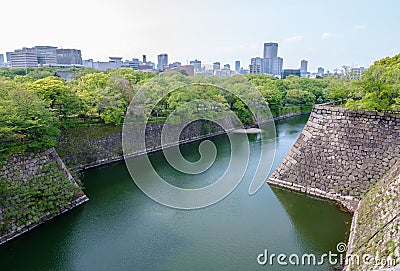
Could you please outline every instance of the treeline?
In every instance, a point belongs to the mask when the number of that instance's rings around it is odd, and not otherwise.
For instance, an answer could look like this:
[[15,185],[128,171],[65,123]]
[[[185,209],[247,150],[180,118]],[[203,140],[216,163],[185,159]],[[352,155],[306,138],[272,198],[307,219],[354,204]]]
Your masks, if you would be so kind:
[[67,82],[54,75],[57,70],[50,68],[39,68],[37,69],[0,69],[0,156],[5,156],[19,151],[54,146],[56,137],[60,134],[60,128],[85,123],[121,123],[128,105],[136,90],[147,80],[155,76],[151,73],[148,73],[126,69],[111,70],[107,72],[100,72],[88,69],[71,69],[73,76],[71,81]]
[[246,75],[249,79],[257,88],[261,92],[267,102],[274,116],[280,115],[287,107],[294,106],[304,106],[327,102],[337,98],[338,97],[331,97],[330,92],[338,80],[337,78],[332,77],[311,79],[307,78],[300,78],[296,76],[290,76],[282,80],[271,77],[267,75]]
[[[254,117],[248,107],[258,103],[256,93],[249,91],[254,88],[245,83],[242,75],[221,79],[209,77],[190,77],[182,73],[172,73],[166,76],[159,76],[152,80],[154,74],[125,68],[104,72],[79,68],[62,70],[72,72],[72,78],[69,83],[54,75],[58,69],[54,68],[43,68],[13,69],[1,68],[0,73],[0,155],[3,156],[23,150],[53,146],[61,128],[76,125],[96,123],[119,124],[123,122],[127,108],[135,94],[144,86],[150,99],[147,105],[153,109],[146,119],[157,122],[164,121],[175,110],[188,102],[194,102],[196,109],[182,108],[182,116],[189,116],[193,114],[205,114],[204,117],[215,117],[225,110],[234,111],[241,121],[246,124],[254,122]],[[282,80],[265,75],[247,75],[247,81],[252,83],[268,104],[273,116],[277,116],[289,112],[295,108],[302,110],[309,110],[312,104],[347,99],[346,107],[353,109],[386,110],[398,111],[400,107],[399,81],[400,75],[400,55],[378,61],[365,72],[360,80],[351,80],[351,74],[347,73],[338,78],[334,77],[312,79],[290,76]],[[166,87],[177,89],[165,96]],[[222,84],[222,88],[229,89],[230,93],[225,92],[216,86]],[[189,87],[184,84],[194,84],[197,86]],[[213,110],[203,110],[210,107]]]

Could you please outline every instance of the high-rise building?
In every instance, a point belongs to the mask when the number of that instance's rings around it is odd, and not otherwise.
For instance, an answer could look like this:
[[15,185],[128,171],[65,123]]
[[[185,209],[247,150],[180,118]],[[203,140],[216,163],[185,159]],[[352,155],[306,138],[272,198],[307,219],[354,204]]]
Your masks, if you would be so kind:
[[220,70],[220,62],[214,62],[213,65],[213,70],[216,71],[216,70]]
[[307,71],[308,65],[308,61],[305,60],[301,60],[301,64],[300,71],[302,73],[306,73]]
[[146,55],[142,55],[142,64],[145,65],[146,65],[147,59]]
[[281,76],[282,72],[283,64],[283,58],[279,57],[275,57],[277,58],[273,58],[271,62],[271,73],[272,75]]
[[168,55],[166,54],[160,54],[159,56],[158,54],[158,58],[157,69],[159,70],[163,70],[164,68],[164,66],[168,66]]
[[2,54],[0,54],[0,67],[4,67],[5,66],[4,55]]
[[308,70],[308,61],[304,60],[301,60],[300,70],[301,76],[301,77],[308,78],[310,77],[310,72],[306,71]]
[[11,67],[11,52],[6,52],[7,64],[7,66]]
[[278,43],[274,43],[270,42],[271,43],[264,43],[264,58],[276,58],[278,53]]
[[319,76],[324,75],[324,68],[320,67],[318,67],[317,72],[317,73]]
[[78,65],[82,65],[82,62],[81,51],[76,49],[58,49],[56,50],[57,58],[57,64],[60,65],[67,65],[71,66]]
[[250,74],[260,74],[265,73],[265,59],[260,57],[256,57],[251,59],[251,63],[249,66]]
[[200,61],[196,59],[194,61],[190,61],[190,65],[194,66],[194,71],[197,72],[201,71],[201,61]]
[[228,70],[230,70],[230,64],[225,64],[223,68],[223,69]]
[[57,52],[56,54],[57,47],[51,46],[35,46],[34,48],[36,51],[37,52],[38,64],[42,66],[43,65],[56,65],[57,63]]
[[38,58],[36,49],[32,48],[28,48],[24,47],[25,48],[15,50],[14,52],[9,52],[10,59],[9,57],[8,62],[11,62],[11,67],[14,68],[38,67]]
[[235,61],[235,71],[239,73],[240,71],[240,61]]
[[[264,43],[264,49],[263,60],[261,64],[261,73],[269,74],[271,75],[280,77],[282,73],[283,61],[283,59],[277,56],[278,54],[278,43],[268,42],[270,43]],[[256,64],[252,63],[253,67],[250,69],[250,73],[255,73],[259,71],[259,67],[253,66]]]

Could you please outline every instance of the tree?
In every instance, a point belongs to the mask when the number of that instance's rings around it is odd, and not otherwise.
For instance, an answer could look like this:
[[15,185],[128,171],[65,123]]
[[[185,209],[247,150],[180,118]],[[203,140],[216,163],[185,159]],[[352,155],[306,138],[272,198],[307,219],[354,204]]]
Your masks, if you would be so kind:
[[332,78],[329,82],[329,83],[325,90],[326,94],[326,97],[331,100],[341,100],[349,98],[353,92],[353,90],[350,86],[350,82],[347,80],[342,80],[334,78]]
[[28,91],[20,84],[9,81],[0,81],[0,155],[6,155],[24,150],[28,150],[42,148],[47,148],[55,145],[55,139],[59,134],[58,123],[52,114],[46,107],[46,103],[39,98],[35,93]]
[[257,88],[261,93],[270,106],[281,106],[283,99],[283,94],[276,88],[278,87],[270,88],[264,86],[260,86],[262,87],[257,87]]
[[98,72],[98,73],[89,74],[82,76],[79,80],[77,88],[77,96],[83,101],[85,112],[87,115],[99,118],[107,123],[112,123],[116,124],[122,122],[127,103],[123,97],[121,90],[116,87],[112,84],[119,81],[111,80],[109,74],[102,73]]
[[154,77],[154,76],[155,75],[150,72],[136,71],[130,68],[119,68],[121,69],[111,70],[107,73],[112,77],[122,78],[128,80],[130,84],[134,85],[145,81]]
[[60,118],[67,117],[71,115],[78,114],[81,110],[81,104],[78,98],[67,83],[63,79],[54,76],[50,76],[31,83],[27,83],[26,85],[28,89],[36,93],[40,97],[41,97],[54,114]]
[[311,93],[303,90],[297,89],[289,89],[286,94],[285,100],[286,102],[286,104],[301,105],[307,105],[314,104],[316,99],[314,95],[314,94]]
[[385,58],[379,61],[376,61],[368,70],[363,73],[362,77],[356,85],[357,86],[357,90],[362,99],[359,100],[352,100],[347,103],[346,106],[351,109],[362,109],[383,111],[388,110],[394,110],[398,111],[400,108],[400,54],[399,54],[391,58]]

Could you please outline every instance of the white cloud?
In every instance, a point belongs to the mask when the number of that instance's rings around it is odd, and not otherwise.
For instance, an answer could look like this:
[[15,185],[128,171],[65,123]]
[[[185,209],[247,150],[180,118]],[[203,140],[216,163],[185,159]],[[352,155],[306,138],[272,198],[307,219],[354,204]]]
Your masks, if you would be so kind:
[[354,28],[352,29],[357,30],[365,30],[367,28],[366,25],[356,25],[352,27]]
[[300,35],[295,35],[297,36],[293,36],[285,39],[284,42],[291,43],[298,42],[304,39],[304,36]]
[[323,40],[327,40],[332,38],[334,35],[332,33],[328,32],[323,32],[325,33],[322,33],[321,37]]

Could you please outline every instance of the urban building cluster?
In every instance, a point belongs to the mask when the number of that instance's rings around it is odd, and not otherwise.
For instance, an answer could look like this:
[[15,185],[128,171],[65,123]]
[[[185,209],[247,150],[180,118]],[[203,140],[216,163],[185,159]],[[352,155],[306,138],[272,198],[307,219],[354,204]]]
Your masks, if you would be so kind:
[[29,48],[25,47],[21,49],[18,49],[13,52],[7,52],[6,55],[7,59],[7,63],[4,62],[4,55],[0,54],[0,66],[5,66],[13,68],[43,67],[50,67],[54,66],[65,67],[82,66],[82,62],[81,51],[76,49],[60,49],[56,47],[52,46],[34,46],[36,47]]
[[[215,62],[211,65],[203,65],[201,61],[197,59],[190,61],[187,65],[183,65],[179,62],[168,63],[168,54],[163,53],[157,56],[157,64],[147,60],[146,55],[143,55],[141,60],[137,58],[133,58],[130,60],[125,60],[121,57],[109,57],[109,61],[105,62],[97,61],[90,59],[82,60],[81,51],[77,49],[62,49],[52,46],[37,46],[30,48],[25,47],[14,51],[6,53],[7,63],[3,54],[0,54],[0,67],[22,68],[41,67],[84,67],[104,71],[110,69],[127,68],[131,68],[135,70],[152,71],[182,71],[191,76],[196,74],[200,74],[221,77],[231,76],[237,74],[267,74],[277,78],[284,78],[290,75],[309,78],[324,77],[332,75],[329,71],[325,72],[324,68],[320,67],[313,73],[308,72],[308,60],[301,60],[299,69],[283,69],[283,58],[278,56],[278,43],[270,42],[264,44],[263,53],[263,57],[257,57],[251,58],[250,62],[249,69],[242,69],[240,61],[235,61],[235,66],[233,71],[228,63],[221,66],[221,62]],[[362,73],[365,69],[362,67],[351,69],[351,78],[354,79],[360,78]]]

